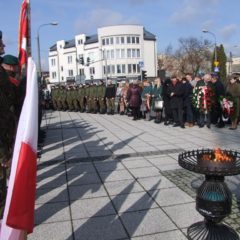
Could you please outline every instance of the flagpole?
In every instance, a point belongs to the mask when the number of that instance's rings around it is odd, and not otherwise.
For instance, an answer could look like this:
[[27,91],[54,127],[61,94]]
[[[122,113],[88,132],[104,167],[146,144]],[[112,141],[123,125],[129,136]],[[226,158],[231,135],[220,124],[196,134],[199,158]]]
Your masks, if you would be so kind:
[[32,50],[31,46],[32,48],[31,39],[31,9],[30,0],[27,0],[28,6],[28,14],[27,12],[28,20],[28,40],[27,49],[28,57],[31,57],[32,55]]

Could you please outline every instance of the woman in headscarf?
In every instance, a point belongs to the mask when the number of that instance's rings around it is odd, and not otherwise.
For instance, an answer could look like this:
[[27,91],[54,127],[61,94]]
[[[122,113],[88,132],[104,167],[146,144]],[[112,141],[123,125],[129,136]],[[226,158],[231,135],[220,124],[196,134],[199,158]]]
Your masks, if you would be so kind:
[[162,112],[163,108],[160,107],[155,105],[156,101],[162,101],[162,89],[161,80],[160,78],[156,78],[154,82],[154,85],[152,91],[152,108],[156,115],[155,122],[155,123],[159,123],[161,122]]

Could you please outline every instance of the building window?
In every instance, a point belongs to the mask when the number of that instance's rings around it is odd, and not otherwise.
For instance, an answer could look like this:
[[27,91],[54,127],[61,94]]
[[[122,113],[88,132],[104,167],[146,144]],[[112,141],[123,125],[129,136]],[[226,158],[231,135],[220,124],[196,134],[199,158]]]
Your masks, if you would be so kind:
[[63,73],[63,66],[61,66],[61,70]]
[[124,44],[125,42],[125,38],[123,37],[121,37],[121,44]]
[[108,37],[106,40],[106,45],[109,45],[110,42]]
[[120,53],[120,49],[116,49],[116,57],[118,60],[121,56]]
[[125,49],[121,49],[121,58],[125,58]]
[[131,49],[127,49],[127,58],[131,58]]
[[51,58],[51,65],[54,66],[56,65],[56,61],[54,57],[52,60]]
[[112,48],[111,53],[111,59],[114,59],[114,50]]
[[121,65],[118,64],[117,67],[117,73],[120,74],[121,72]]
[[136,65],[134,64],[132,65],[133,69],[132,68],[134,74],[135,72],[136,74],[137,70]]
[[115,74],[115,65],[111,65],[111,73],[114,74]]
[[132,72],[132,64],[128,64],[128,73],[131,74]]
[[102,39],[102,45],[105,45],[105,39]]
[[71,64],[72,62],[72,56],[68,56],[68,64]]
[[56,72],[52,72],[52,79],[56,79]]
[[111,37],[110,40],[110,44],[113,45],[114,41],[113,42],[113,37]]
[[79,69],[79,75],[82,76],[84,75],[84,69]]
[[136,37],[136,44],[139,44],[140,43],[139,38],[140,37]]
[[132,58],[136,58],[136,49],[132,49]]
[[137,49],[137,58],[140,58],[140,49]]
[[103,66],[103,74],[106,74],[106,68],[107,67]]
[[135,37],[132,37],[132,44],[135,44]]
[[110,59],[110,50],[108,50],[106,51],[107,55],[106,58],[109,59]]
[[141,65],[137,64],[137,73],[140,73],[140,66]]
[[71,70],[68,70],[68,74],[70,78],[71,77],[73,76],[73,70],[69,69]]
[[118,37],[116,37],[116,44],[120,44],[120,38]]
[[61,81],[64,81],[64,77],[60,78],[63,80]]
[[130,44],[131,42],[131,37],[129,35],[127,38],[127,44]]
[[126,69],[125,64],[122,64],[122,73],[126,74],[124,73],[126,73]]
[[94,75],[95,73],[95,68],[94,67],[90,67],[90,75]]
[[107,73],[110,74],[111,72],[111,65],[107,65]]

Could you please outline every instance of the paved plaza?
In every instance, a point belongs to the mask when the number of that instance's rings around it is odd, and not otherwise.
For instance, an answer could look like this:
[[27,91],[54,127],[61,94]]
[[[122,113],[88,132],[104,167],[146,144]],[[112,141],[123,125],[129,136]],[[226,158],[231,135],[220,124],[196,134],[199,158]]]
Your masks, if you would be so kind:
[[[113,240],[122,239],[145,240],[186,240],[186,228],[193,223],[204,219],[195,209],[195,191],[193,186],[201,182],[202,176],[188,172],[180,167],[177,162],[178,154],[185,150],[189,150],[206,147],[212,148],[217,147],[240,150],[240,130],[234,131],[212,127],[211,129],[197,127],[182,129],[146,121],[133,121],[129,117],[116,115],[112,116],[106,115],[66,112],[49,111],[44,115],[41,128],[47,132],[38,162],[36,205],[34,233],[30,235],[28,239],[45,240]],[[240,177],[236,176],[226,179],[234,194],[233,209],[231,216],[225,221],[240,233],[240,217],[238,203]]]

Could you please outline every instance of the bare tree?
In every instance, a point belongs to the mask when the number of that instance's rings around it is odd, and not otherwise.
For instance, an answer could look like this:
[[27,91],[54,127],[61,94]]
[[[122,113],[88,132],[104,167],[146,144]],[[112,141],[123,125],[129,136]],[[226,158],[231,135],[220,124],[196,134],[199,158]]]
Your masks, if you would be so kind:
[[168,46],[165,51],[165,54],[161,55],[158,62],[159,69],[163,69],[172,74],[180,76],[187,73],[191,73],[195,76],[200,70],[206,72],[210,70],[211,53],[209,49],[212,45],[208,40],[204,40],[193,37],[186,38],[179,38],[179,46],[174,52],[171,45]]

